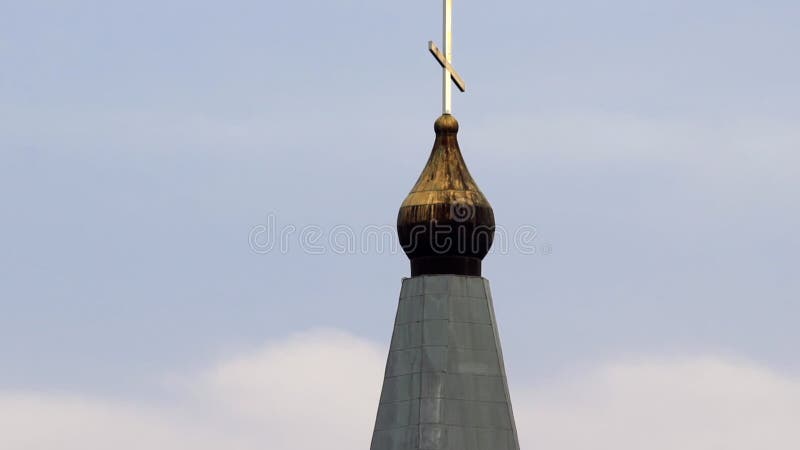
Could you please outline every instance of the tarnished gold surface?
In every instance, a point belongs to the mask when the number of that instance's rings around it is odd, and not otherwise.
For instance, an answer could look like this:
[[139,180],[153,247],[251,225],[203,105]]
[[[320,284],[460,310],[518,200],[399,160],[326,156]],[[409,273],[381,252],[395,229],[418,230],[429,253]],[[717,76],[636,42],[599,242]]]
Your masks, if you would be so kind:
[[460,203],[491,208],[489,203],[470,174],[462,155],[457,140],[457,134],[459,127],[457,120],[451,115],[442,115],[436,122],[434,128],[437,135],[436,140],[428,161],[417,182],[403,203],[401,208],[419,205],[447,204]]
[[[416,258],[427,258],[426,267],[436,265],[430,258],[439,258],[450,261],[454,258],[465,258],[477,260],[478,272],[481,259],[486,255],[492,243],[495,223],[491,206],[470,174],[461,154],[457,139],[459,124],[451,114],[440,116],[435,123],[436,139],[428,161],[419,178],[400,208],[397,225],[400,242],[412,262],[412,272]],[[439,241],[449,238],[453,245],[446,249],[432,244],[435,236]]]

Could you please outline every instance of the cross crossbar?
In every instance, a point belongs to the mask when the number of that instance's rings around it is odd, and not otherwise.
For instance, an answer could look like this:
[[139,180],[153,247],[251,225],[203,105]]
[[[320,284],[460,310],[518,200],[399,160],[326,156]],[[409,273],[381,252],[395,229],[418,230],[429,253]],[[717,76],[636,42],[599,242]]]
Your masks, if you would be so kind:
[[454,82],[461,92],[466,92],[466,84],[462,77],[457,72],[444,55],[434,43],[433,41],[429,41],[428,46],[430,52],[444,69],[448,71],[453,82]]

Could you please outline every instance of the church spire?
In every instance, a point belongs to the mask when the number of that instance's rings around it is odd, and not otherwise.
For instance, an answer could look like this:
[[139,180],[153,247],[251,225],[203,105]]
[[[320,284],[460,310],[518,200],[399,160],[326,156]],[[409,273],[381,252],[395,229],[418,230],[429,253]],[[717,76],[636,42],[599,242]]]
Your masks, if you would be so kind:
[[416,183],[400,207],[397,222],[399,240],[411,262],[411,277],[403,279],[370,450],[520,450],[488,279],[480,277],[482,260],[489,251],[494,237],[495,225],[493,210],[467,169],[457,139],[459,124],[453,116],[450,93],[453,81],[463,92],[464,82],[452,67],[452,0],[444,0],[444,54],[431,42],[428,48],[444,69],[443,113],[434,124],[436,138],[428,160]]

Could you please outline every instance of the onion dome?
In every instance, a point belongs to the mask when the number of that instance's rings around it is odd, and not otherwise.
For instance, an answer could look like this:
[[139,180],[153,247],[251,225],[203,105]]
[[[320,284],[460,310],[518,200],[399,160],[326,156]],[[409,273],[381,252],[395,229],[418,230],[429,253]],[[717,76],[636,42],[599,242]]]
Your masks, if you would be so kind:
[[428,161],[419,178],[400,208],[397,221],[397,229],[400,243],[411,262],[411,275],[446,274],[481,276],[481,260],[486,256],[493,242],[495,227],[494,215],[491,206],[471,176],[461,154],[457,139],[459,124],[451,114],[445,114],[437,119],[434,126],[436,139]]

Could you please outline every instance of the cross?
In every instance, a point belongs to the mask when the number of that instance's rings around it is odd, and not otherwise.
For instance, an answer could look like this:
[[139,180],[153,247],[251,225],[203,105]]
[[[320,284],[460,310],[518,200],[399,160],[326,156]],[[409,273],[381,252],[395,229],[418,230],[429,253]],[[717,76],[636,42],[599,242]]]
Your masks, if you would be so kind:
[[466,86],[464,81],[451,64],[452,60],[452,24],[453,0],[443,0],[444,6],[444,17],[443,30],[444,52],[439,50],[433,41],[429,41],[428,46],[430,52],[443,68],[443,114],[450,114],[452,111],[452,87],[451,80],[458,87],[461,92],[465,92]]

